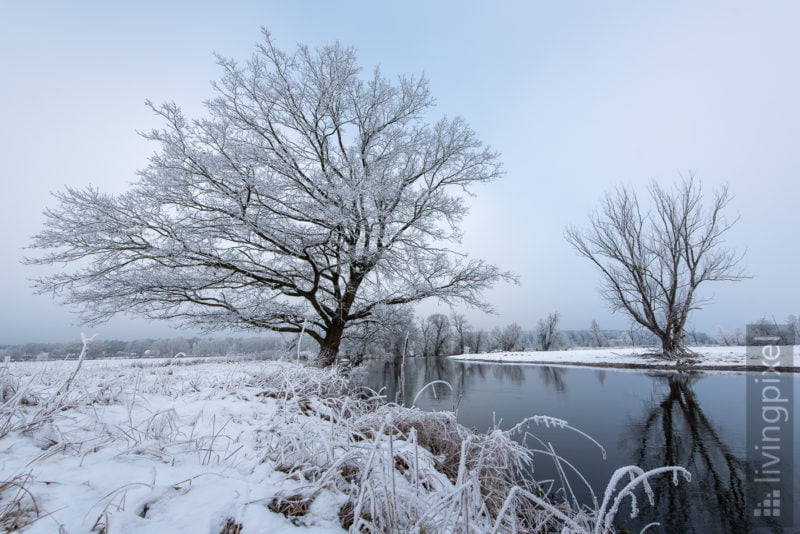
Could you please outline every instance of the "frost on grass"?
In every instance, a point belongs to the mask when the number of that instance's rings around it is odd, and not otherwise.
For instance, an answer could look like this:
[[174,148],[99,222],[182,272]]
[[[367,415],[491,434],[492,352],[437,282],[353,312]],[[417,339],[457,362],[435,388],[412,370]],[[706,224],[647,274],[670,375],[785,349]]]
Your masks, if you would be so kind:
[[[0,522],[5,531],[43,532],[202,532],[239,533],[251,531],[378,532],[614,532],[615,517],[624,502],[636,512],[642,494],[652,499],[647,480],[652,474],[689,474],[674,467],[646,473],[634,466],[618,470],[605,492],[589,506],[578,505],[571,486],[585,482],[548,444],[535,442],[535,425],[555,425],[571,431],[566,422],[543,416],[532,417],[505,431],[496,427],[483,435],[464,428],[450,412],[426,412],[389,403],[351,391],[348,380],[334,370],[310,369],[286,363],[233,360],[167,361],[8,363],[0,369]],[[543,461],[555,462],[560,480],[540,485],[531,481],[532,464]]]

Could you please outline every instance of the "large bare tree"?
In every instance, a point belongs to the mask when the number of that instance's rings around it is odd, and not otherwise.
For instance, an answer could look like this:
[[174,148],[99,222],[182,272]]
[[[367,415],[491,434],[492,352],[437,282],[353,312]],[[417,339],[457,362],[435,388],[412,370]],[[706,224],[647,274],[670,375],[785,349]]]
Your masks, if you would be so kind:
[[697,297],[696,291],[702,283],[721,281],[739,281],[747,276],[739,266],[743,255],[723,245],[723,236],[737,220],[728,221],[723,213],[732,198],[726,186],[715,192],[708,203],[698,180],[691,174],[673,189],[664,189],[654,181],[649,188],[651,204],[648,211],[644,211],[635,192],[622,186],[606,196],[599,209],[590,216],[590,226],[582,231],[572,226],[566,230],[566,239],[579,253],[595,264],[602,274],[604,296],[614,311],[623,310],[637,324],[652,332],[661,342],[664,356],[678,357],[685,352],[683,341],[686,322],[691,311],[699,308],[710,299]]
[[474,183],[491,181],[503,173],[496,153],[485,147],[460,117],[428,122],[432,101],[426,79],[401,76],[392,82],[376,70],[363,76],[353,49],[336,44],[315,50],[302,46],[290,53],[277,49],[266,30],[254,56],[244,64],[218,57],[223,73],[207,106],[208,117],[189,121],[176,104],[150,105],[166,125],[143,135],[161,146],[130,191],[114,197],[92,188],[69,188],[57,194],[57,206],[46,211],[45,229],[33,239],[33,247],[48,251],[27,261],[32,264],[70,263],[75,269],[39,279],[35,287],[80,307],[84,320],[94,324],[123,311],[161,319],[174,319],[207,329],[250,328],[287,332],[305,331],[320,344],[319,364],[334,362],[345,328],[370,318],[375,308],[411,303],[430,297],[486,308],[480,292],[506,275],[493,266],[455,253],[450,247],[460,238],[458,227],[466,208],[461,195]]

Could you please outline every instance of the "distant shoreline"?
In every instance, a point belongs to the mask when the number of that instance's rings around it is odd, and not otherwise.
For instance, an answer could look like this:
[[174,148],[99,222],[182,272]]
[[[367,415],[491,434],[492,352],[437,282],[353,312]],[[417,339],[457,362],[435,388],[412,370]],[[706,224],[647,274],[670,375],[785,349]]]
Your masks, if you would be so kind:
[[[670,365],[623,363],[604,362],[598,363],[576,362],[566,362],[519,360],[505,360],[479,359],[475,358],[463,359],[456,356],[452,356],[448,358],[465,363],[473,363],[516,364],[550,366],[566,366],[600,368],[635,369],[669,370],[672,371],[734,371],[743,372],[745,371],[754,372],[755,370],[744,365],[733,366],[729,365],[710,365],[698,364]],[[773,368],[778,371],[785,372],[800,373],[800,367],[785,367],[780,366]]]
[[[551,365],[601,368],[667,370],[684,372],[699,371],[733,371],[737,372],[754,371],[759,368],[746,365],[746,347],[692,347],[697,357],[675,361],[663,360],[642,352],[642,348],[602,349],[586,349],[555,351],[504,352],[496,353],[468,354],[449,356],[453,361],[510,364]],[[794,350],[794,366],[779,366],[770,368],[780,372],[800,373],[800,346],[795,345]]]

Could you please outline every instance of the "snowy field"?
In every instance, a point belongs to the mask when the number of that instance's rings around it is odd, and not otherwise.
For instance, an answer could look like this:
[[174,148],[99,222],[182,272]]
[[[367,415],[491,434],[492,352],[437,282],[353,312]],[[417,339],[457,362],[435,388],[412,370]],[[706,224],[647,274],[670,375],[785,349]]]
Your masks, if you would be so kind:
[[[57,396],[58,389],[76,366],[74,362],[14,363],[4,369],[2,399],[7,404],[18,400],[17,413],[3,412],[0,446],[0,475],[5,482],[3,505],[16,496],[25,512],[19,523],[35,520],[24,532],[221,532],[229,519],[242,524],[256,523],[269,532],[293,532],[299,529],[266,506],[287,481],[264,460],[264,445],[275,422],[277,399],[257,397],[264,387],[257,387],[268,367],[258,362],[175,365],[155,361],[86,361],[69,390]],[[323,510],[314,510],[315,532],[341,532],[337,521]],[[5,528],[10,526],[15,510],[5,509]]]
[[[536,425],[558,425],[571,432],[565,422],[536,416],[510,429],[477,434],[457,424],[452,413],[428,413],[353,395],[346,379],[333,370],[308,369],[286,362],[206,360],[128,360],[75,362],[8,362],[0,368],[0,528],[28,533],[209,533],[216,534],[316,532],[496,532],[539,531],[535,526],[572,532],[607,532],[634,488],[641,506],[648,505],[641,485],[646,476],[636,467],[619,469],[609,492],[599,492],[594,507],[576,508],[555,485],[536,485],[524,477],[534,459],[529,449],[510,439],[516,432],[535,432]],[[659,476],[678,476],[679,470],[663,470]]]
[[[706,347],[689,347],[696,355],[676,361],[667,361],[652,354],[659,349],[654,348],[648,349],[639,347],[633,348],[583,349],[550,351],[503,352],[493,353],[469,354],[451,356],[451,359],[489,362],[567,365],[581,365],[603,367],[642,368],[651,368],[672,369],[677,368],[703,370],[745,370],[747,365],[746,356],[746,346],[708,346]],[[794,345],[793,350],[794,365],[792,371],[800,371],[800,345]]]

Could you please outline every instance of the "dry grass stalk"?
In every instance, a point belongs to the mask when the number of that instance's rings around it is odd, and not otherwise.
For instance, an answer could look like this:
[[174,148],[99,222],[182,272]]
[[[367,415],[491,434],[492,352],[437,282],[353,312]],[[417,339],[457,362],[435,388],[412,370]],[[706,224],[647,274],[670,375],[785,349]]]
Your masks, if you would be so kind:
[[7,532],[17,531],[37,521],[41,516],[38,504],[29,489],[33,482],[33,478],[30,473],[16,475],[8,480],[0,481],[0,526]]

